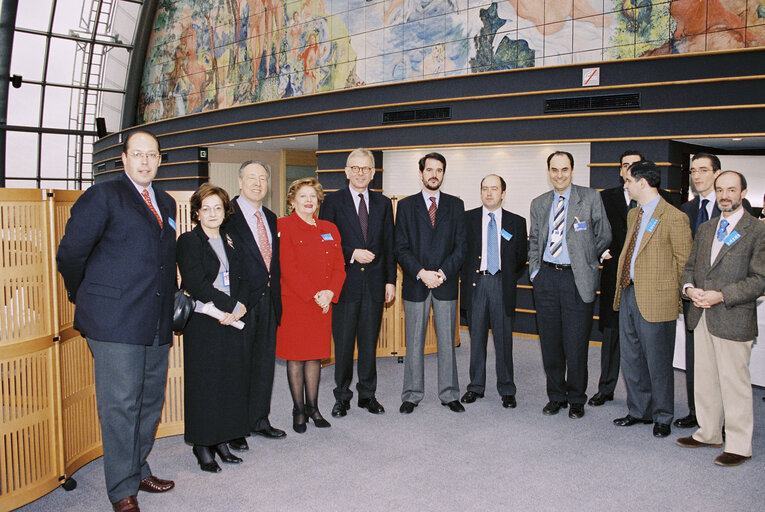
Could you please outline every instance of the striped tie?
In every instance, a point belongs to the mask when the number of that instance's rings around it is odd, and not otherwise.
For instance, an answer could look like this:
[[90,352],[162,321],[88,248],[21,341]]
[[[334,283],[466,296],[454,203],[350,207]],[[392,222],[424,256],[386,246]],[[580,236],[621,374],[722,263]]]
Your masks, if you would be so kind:
[[156,218],[158,222],[160,229],[163,225],[162,219],[152,203],[148,190],[144,189],[141,194],[147,205]]
[[[558,231],[562,233],[562,227],[565,219],[564,197],[560,195],[556,208],[553,221],[553,232]],[[559,240],[550,242],[550,253],[553,258],[555,258],[562,252],[562,234]]]
[[435,221],[437,208],[436,204],[436,200],[435,197],[430,197],[431,204],[428,211],[431,223],[434,227]]

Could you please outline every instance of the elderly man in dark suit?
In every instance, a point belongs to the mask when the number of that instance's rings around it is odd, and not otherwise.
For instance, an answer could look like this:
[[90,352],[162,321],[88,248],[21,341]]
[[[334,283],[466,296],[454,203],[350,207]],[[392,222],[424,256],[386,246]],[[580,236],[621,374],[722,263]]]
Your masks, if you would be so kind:
[[334,223],[339,230],[345,264],[346,278],[337,304],[333,307],[332,330],[335,347],[335,404],[331,412],[335,418],[347,415],[353,394],[349,387],[352,381],[354,346],[358,345],[358,405],[374,414],[384,414],[384,409],[375,396],[377,385],[376,350],[383,312],[383,304],[392,302],[395,297],[396,267],[393,251],[393,233],[394,227],[391,200],[380,193],[367,189],[375,174],[374,155],[368,150],[360,148],[351,152],[347,158],[345,170],[348,186],[326,196],[320,210],[320,218]]
[[548,175],[554,189],[535,198],[531,204],[531,223],[529,241],[529,270],[533,285],[537,322],[544,367],[547,379],[547,392],[549,400],[542,412],[546,415],[554,415],[570,404],[569,417],[573,419],[583,418],[587,383],[587,355],[597,286],[599,279],[599,259],[608,247],[612,237],[610,226],[599,193],[595,190],[571,184],[574,167],[573,156],[568,152],[557,151],[549,155],[547,161]]
[[[697,193],[695,197],[681,206],[681,210],[688,216],[692,234],[694,238],[700,225],[710,219],[720,217],[720,212],[715,195],[714,181],[721,172],[721,162],[717,156],[707,153],[696,153],[691,159],[691,180]],[[675,420],[674,425],[681,428],[690,428],[699,426],[696,419],[694,396],[694,335],[687,321],[689,312],[690,302],[684,302],[684,315],[686,330],[685,343],[686,387],[689,412],[687,416]],[[752,210],[748,200],[743,199],[743,208],[751,214]]]
[[75,203],[57,254],[57,263],[70,299],[75,305],[74,326],[86,339],[94,358],[96,395],[101,428],[107,493],[115,511],[138,512],[137,491],[164,492],[173,488],[174,482],[154,477],[146,459],[152,448],[164,401],[169,349],[172,339],[172,317],[173,295],[177,288],[175,267],[176,203],[168,194],[151,187],[161,159],[158,140],[151,133],[136,130],[125,139],[121,158],[125,171],[117,179],[93,185]]
[[[249,428],[257,435],[272,439],[284,438],[286,433],[270,424],[269,418],[275,366],[276,332],[282,314],[279,256],[279,239],[276,226],[276,215],[263,205],[271,175],[269,165],[263,162],[251,160],[243,163],[239,169],[239,179],[240,194],[232,201],[235,212],[228,221],[227,230],[241,251],[244,278],[249,282],[250,295],[248,301],[250,309],[245,318],[248,341],[246,345],[250,379],[248,392],[249,400]],[[228,443],[232,449],[240,451],[249,449],[243,437]]]
[[616,426],[626,427],[641,423],[647,424],[654,423],[653,436],[661,438],[669,435],[674,412],[674,387],[673,360],[676,322],[680,309],[680,276],[691,250],[692,240],[687,218],[659,195],[660,173],[654,162],[643,161],[631,164],[626,176],[625,187],[639,205],[628,213],[628,239],[620,256],[618,270],[619,281],[614,300],[614,309],[619,311],[621,365],[627,391],[628,415],[613,421]]
[[697,230],[693,249],[682,276],[684,294],[691,302],[687,325],[694,330],[696,383],[695,388],[696,410],[699,428],[694,434],[677,440],[678,445],[690,448],[709,446],[722,447],[723,423],[726,435],[724,451],[713,461],[720,466],[736,466],[750,458],[752,453],[753,403],[749,364],[753,339],[758,335],[756,301],[765,291],[765,225],[746,213],[742,205],[747,189],[746,179],[739,172],[725,171],[715,179],[716,202],[722,214],[718,220],[701,224]]
[[516,300],[516,288],[518,277],[525,267],[527,255],[527,232],[525,219],[502,208],[502,203],[506,194],[506,184],[504,178],[491,173],[481,181],[480,190],[482,206],[466,212],[464,219],[467,237],[467,255],[461,271],[462,306],[467,310],[471,344],[470,371],[470,383],[461,401],[465,403],[473,403],[478,398],[483,398],[486,378],[486,353],[488,330],[492,329],[495,350],[497,381],[497,389],[505,408],[516,408],[516,388],[513,376],[513,322]]
[[395,253],[403,272],[402,297],[404,301],[406,341],[407,347],[402,398],[400,413],[410,414],[424,396],[424,344],[429,314],[432,305],[438,348],[438,393],[442,404],[455,412],[465,412],[459,401],[459,388],[454,343],[459,285],[459,271],[465,256],[465,231],[463,223],[464,205],[461,199],[440,191],[446,168],[446,160],[441,154],[433,152],[423,156],[418,163],[423,189],[420,193],[402,199],[398,204],[395,232]]
[[628,210],[637,205],[636,201],[631,200],[628,193],[623,186],[626,172],[633,163],[644,159],[641,153],[634,150],[626,150],[620,157],[619,171],[622,185],[601,191],[601,197],[612,232],[612,241],[604,257],[600,283],[599,320],[599,328],[603,334],[601,345],[601,371],[597,392],[587,403],[592,406],[601,406],[607,401],[613,400],[614,392],[618,380],[620,364],[618,312],[613,310],[613,301],[617,280],[617,271],[618,261],[626,236]]

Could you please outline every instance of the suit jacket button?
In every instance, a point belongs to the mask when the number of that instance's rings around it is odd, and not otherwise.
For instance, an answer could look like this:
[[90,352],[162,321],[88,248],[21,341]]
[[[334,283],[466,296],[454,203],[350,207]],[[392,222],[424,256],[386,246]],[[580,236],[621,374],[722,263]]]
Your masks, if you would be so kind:
[[479,270],[478,269],[474,272],[479,273]]
[[160,296],[160,292],[156,292],[156,296]]
[[471,285],[475,287],[476,285],[476,283],[474,283]]
[[362,266],[360,270],[363,272],[365,270],[364,266],[363,268]]

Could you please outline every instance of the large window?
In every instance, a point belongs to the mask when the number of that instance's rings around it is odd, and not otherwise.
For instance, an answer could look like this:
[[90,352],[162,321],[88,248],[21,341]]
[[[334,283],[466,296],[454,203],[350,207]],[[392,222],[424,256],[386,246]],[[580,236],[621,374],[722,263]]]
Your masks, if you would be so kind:
[[86,188],[92,181],[92,147],[97,135],[97,118],[103,118],[107,130],[114,131],[121,127],[128,64],[138,17],[142,4],[139,0],[19,0],[11,64],[11,75],[22,76],[21,88],[10,87],[8,103],[8,122],[6,148],[6,186],[30,188],[43,187],[74,189]]

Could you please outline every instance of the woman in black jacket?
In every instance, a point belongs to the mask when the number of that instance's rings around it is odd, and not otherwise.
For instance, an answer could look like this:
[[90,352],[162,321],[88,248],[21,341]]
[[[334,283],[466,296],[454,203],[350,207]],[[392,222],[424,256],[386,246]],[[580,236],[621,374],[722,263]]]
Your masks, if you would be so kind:
[[[227,446],[227,441],[248,435],[246,394],[248,378],[246,365],[244,330],[236,327],[247,311],[244,303],[248,294],[247,282],[241,278],[242,270],[234,243],[221,226],[233,212],[233,207],[225,190],[209,184],[202,184],[190,199],[190,216],[196,227],[180,236],[177,243],[177,261],[182,280],[181,286],[195,299],[196,307],[184,331],[185,440],[193,445],[193,452],[203,471],[216,472],[222,470],[215,460],[216,453],[224,463],[238,463],[243,460],[232,455]],[[219,310],[217,319],[204,312],[213,306]]]

